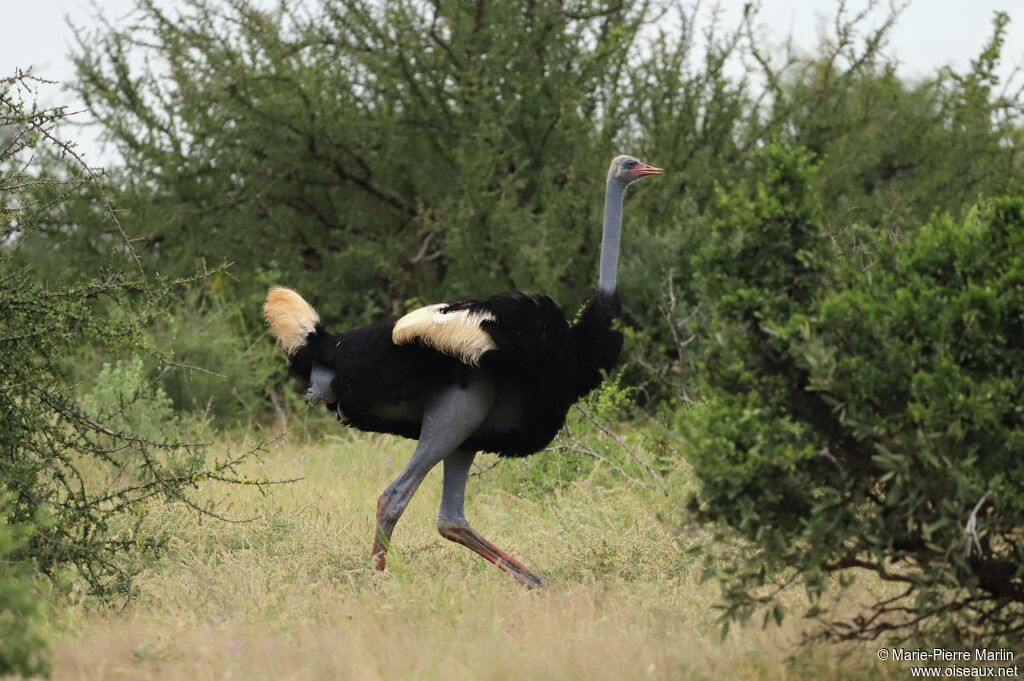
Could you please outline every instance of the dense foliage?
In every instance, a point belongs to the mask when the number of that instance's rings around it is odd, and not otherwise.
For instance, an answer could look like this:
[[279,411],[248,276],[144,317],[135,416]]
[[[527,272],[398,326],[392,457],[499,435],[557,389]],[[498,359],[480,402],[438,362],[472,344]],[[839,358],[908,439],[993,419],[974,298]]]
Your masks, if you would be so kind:
[[799,580],[818,601],[834,576],[862,568],[898,586],[861,619],[846,622],[812,609],[835,637],[874,637],[892,630],[904,638],[942,626],[958,640],[986,645],[1024,631],[1024,502],[1024,197],[984,200],[961,220],[938,216],[905,241],[879,251],[871,268],[832,266],[821,206],[811,191],[813,172],[804,157],[772,147],[765,152],[758,181],[723,191],[715,241],[700,254],[702,287],[716,314],[708,332],[714,337],[701,370],[707,400],[687,419],[694,465],[702,487],[691,503],[700,516],[718,521],[759,546],[716,568],[725,582],[729,616],[746,618],[756,605],[778,606],[771,586]]
[[[939,208],[958,213],[978,196],[1020,188],[1018,100],[996,85],[1005,17],[969,72],[943,71],[919,82],[906,82],[881,53],[892,18],[838,17],[836,30],[812,55],[770,53],[760,46],[753,9],[733,28],[708,23],[706,15],[673,6],[600,0],[491,3],[325,0],[294,9],[198,0],[173,13],[143,1],[129,23],[79,35],[77,89],[123,162],[112,183],[117,205],[131,222],[135,247],[151,266],[169,275],[191,272],[198,261],[238,263],[219,295],[228,314],[243,312],[232,330],[206,334],[181,356],[240,368],[242,397],[270,391],[268,358],[244,343],[259,333],[258,302],[266,284],[286,282],[306,295],[331,324],[359,324],[403,312],[417,303],[520,289],[550,293],[570,311],[592,291],[596,275],[603,179],[609,157],[626,149],[670,170],[670,174],[633,191],[626,212],[622,283],[627,319],[635,330],[632,381],[648,379],[644,395],[689,394],[690,356],[680,357],[663,308],[670,287],[676,304],[670,311],[681,339],[696,333],[706,316],[688,261],[710,232],[715,184],[748,176],[751,152],[778,139],[811,150],[823,166],[815,187],[830,208],[829,227],[855,256],[865,241],[915,228]],[[23,249],[26,260],[72,258],[77,268],[109,264],[103,233],[74,227],[92,220],[97,203],[66,204],[41,239]],[[199,404],[223,395],[210,383],[190,393]],[[253,413],[252,401],[230,406],[240,419]],[[744,79],[728,77],[740,63],[748,67]],[[168,387],[177,405],[186,406],[182,391]],[[223,398],[214,407],[230,417]]]

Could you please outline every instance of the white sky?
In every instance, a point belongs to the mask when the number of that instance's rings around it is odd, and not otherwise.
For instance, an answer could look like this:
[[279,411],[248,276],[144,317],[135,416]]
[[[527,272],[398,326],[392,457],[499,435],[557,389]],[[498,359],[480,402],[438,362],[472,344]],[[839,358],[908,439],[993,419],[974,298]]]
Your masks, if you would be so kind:
[[[1004,73],[1024,63],[1024,0],[912,0],[892,34],[888,51],[901,62],[904,74],[912,77],[926,74],[945,64],[964,68],[990,34],[993,13],[998,10],[1008,11],[1011,18],[1004,54]],[[136,0],[0,0],[0,75],[12,74],[15,68],[33,67],[36,74],[54,80],[67,80],[74,74],[67,54],[74,40],[66,20],[85,27],[93,27],[97,6],[114,24],[131,12]],[[815,43],[823,18],[834,15],[836,0],[761,0],[760,22],[763,30],[774,42],[781,42],[791,31],[798,46],[809,47]],[[746,0],[722,0],[724,26],[732,26],[739,17]],[[102,160],[103,155],[96,142],[87,135],[76,134],[81,148],[93,162]],[[67,96],[50,90],[43,95],[44,104],[67,102]],[[851,13],[865,6],[868,0],[848,0]],[[162,0],[165,7],[183,4],[180,0]]]

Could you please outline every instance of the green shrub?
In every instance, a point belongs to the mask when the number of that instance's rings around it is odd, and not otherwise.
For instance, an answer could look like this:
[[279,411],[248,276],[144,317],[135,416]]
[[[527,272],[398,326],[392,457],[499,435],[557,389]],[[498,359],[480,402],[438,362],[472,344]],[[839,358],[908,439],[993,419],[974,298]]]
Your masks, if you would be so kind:
[[798,580],[818,600],[835,575],[848,581],[857,569],[870,571],[896,588],[852,620],[822,611],[820,601],[808,615],[821,619],[825,634],[845,638],[928,631],[986,644],[1024,631],[1024,248],[1024,198],[986,200],[963,219],[936,218],[906,239],[878,251],[876,264],[866,270],[830,256],[820,207],[809,189],[816,175],[804,156],[770,146],[760,157],[761,182],[740,184],[720,196],[716,240],[697,259],[704,290],[716,309],[703,374],[707,404],[685,419],[691,455],[700,488],[690,504],[700,518],[714,521],[756,546],[712,567],[726,589],[726,621],[747,618],[760,606],[780,619],[783,613],[771,587]]
[[[196,470],[202,465],[204,459],[202,445],[212,440],[213,432],[207,417],[202,413],[176,412],[173,403],[161,386],[152,384],[148,379],[142,359],[137,356],[128,362],[118,361],[113,365],[105,363],[96,378],[92,390],[82,398],[83,410],[115,433],[130,433],[141,442],[127,442],[120,446],[117,435],[100,434],[97,441],[111,450],[110,459],[120,470],[130,470],[138,466],[141,477],[151,479],[161,476],[180,476]],[[139,446],[145,447],[150,443],[174,443],[178,442],[195,443],[196,446],[167,448],[157,456],[145,456]]]
[[0,496],[0,676],[15,674],[28,677],[45,674],[48,668],[45,652],[48,643],[41,632],[43,613],[41,604],[32,579],[32,571],[24,562],[12,559],[12,554],[25,543],[27,534],[33,525],[8,525],[5,519],[9,508],[9,499]]
[[558,490],[583,480],[615,480],[617,484],[630,483],[660,490],[664,488],[664,473],[678,466],[678,461],[659,460],[652,452],[665,450],[650,446],[650,435],[641,427],[624,425],[629,417],[634,414],[633,401],[635,389],[622,385],[621,373],[607,377],[604,383],[570,410],[564,427],[545,452],[534,456],[506,461],[493,474],[502,486],[532,498],[543,498]]
[[[94,227],[108,237],[107,248],[117,254],[134,252],[123,223],[107,202],[101,176],[75,156],[73,144],[55,135],[65,110],[40,108],[31,104],[34,80],[26,74],[0,79],[0,130],[10,138],[0,149],[0,196],[5,201],[0,226],[0,496],[9,501],[0,513],[0,527],[31,528],[24,541],[9,547],[5,565],[22,565],[49,576],[68,574],[77,577],[91,594],[126,593],[140,552],[157,544],[157,538],[138,531],[154,498],[183,503],[203,513],[211,510],[194,502],[190,494],[204,479],[230,479],[232,468],[245,454],[207,465],[201,444],[183,437],[207,438],[209,434],[203,418],[174,416],[167,394],[149,383],[138,359],[105,367],[80,403],[74,399],[78,382],[73,376],[68,361],[88,348],[105,355],[160,355],[147,344],[144,330],[171,307],[197,278],[169,281],[146,273],[139,258],[125,271],[42,281],[21,265],[16,254],[54,224],[61,205],[84,192],[99,191],[106,209]],[[156,373],[174,369],[162,361]]]
[[[148,331],[152,344],[182,368],[160,375],[160,383],[176,410],[208,415],[212,422],[220,427],[247,426],[267,405],[266,392],[283,365],[278,349],[269,342],[262,324],[236,306],[229,305],[213,290],[190,292],[182,305]],[[215,277],[207,289],[219,289],[221,277]]]

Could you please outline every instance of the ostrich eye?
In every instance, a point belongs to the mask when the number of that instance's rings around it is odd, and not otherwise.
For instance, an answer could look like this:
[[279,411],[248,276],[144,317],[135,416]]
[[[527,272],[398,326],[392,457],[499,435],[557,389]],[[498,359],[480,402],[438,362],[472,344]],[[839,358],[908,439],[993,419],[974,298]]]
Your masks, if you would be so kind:
[[627,168],[631,169],[637,167],[638,163],[635,161],[629,161],[626,165]]

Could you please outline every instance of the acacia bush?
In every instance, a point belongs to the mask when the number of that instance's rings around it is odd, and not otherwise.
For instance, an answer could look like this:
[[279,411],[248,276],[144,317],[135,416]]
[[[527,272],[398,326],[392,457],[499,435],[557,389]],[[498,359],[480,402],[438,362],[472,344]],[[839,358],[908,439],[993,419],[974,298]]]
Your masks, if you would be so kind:
[[[38,237],[36,229],[86,186],[102,187],[102,178],[77,155],[74,145],[59,134],[64,108],[37,108],[32,97],[37,80],[27,73],[0,79],[0,271],[0,673],[44,674],[47,663],[37,625],[42,611],[32,583],[42,575],[75,592],[103,596],[128,593],[140,554],[161,544],[161,536],[142,528],[150,499],[182,503],[200,513],[217,515],[212,504],[195,502],[190,493],[206,480],[232,480],[234,467],[252,451],[210,460],[204,442],[183,438],[210,432],[200,420],[175,415],[167,396],[145,376],[141,360],[104,369],[82,397],[67,362],[87,346],[114,354],[143,353],[168,372],[176,366],[173,358],[148,344],[144,332],[193,281],[148,276],[137,258],[135,272],[54,278],[43,284],[20,263],[17,252]],[[108,207],[104,222],[117,236],[109,247],[131,253],[132,247],[116,214]]]
[[[937,216],[906,239],[877,250],[875,265],[867,269],[832,257],[820,204],[813,190],[815,170],[804,154],[774,146],[762,153],[757,180],[720,192],[716,238],[696,259],[703,290],[715,310],[701,374],[705,403],[683,420],[700,488],[689,504],[698,518],[714,521],[759,548],[738,552],[711,570],[721,578],[726,600],[725,621],[748,618],[759,606],[781,619],[778,588],[798,581],[816,602],[807,616],[819,619],[826,635],[843,638],[955,635],[955,640],[990,646],[1024,632],[1024,254],[1024,198],[983,200],[961,220]],[[822,596],[835,576],[847,581],[859,570],[870,571],[895,588],[862,613],[845,618],[823,609]]]

